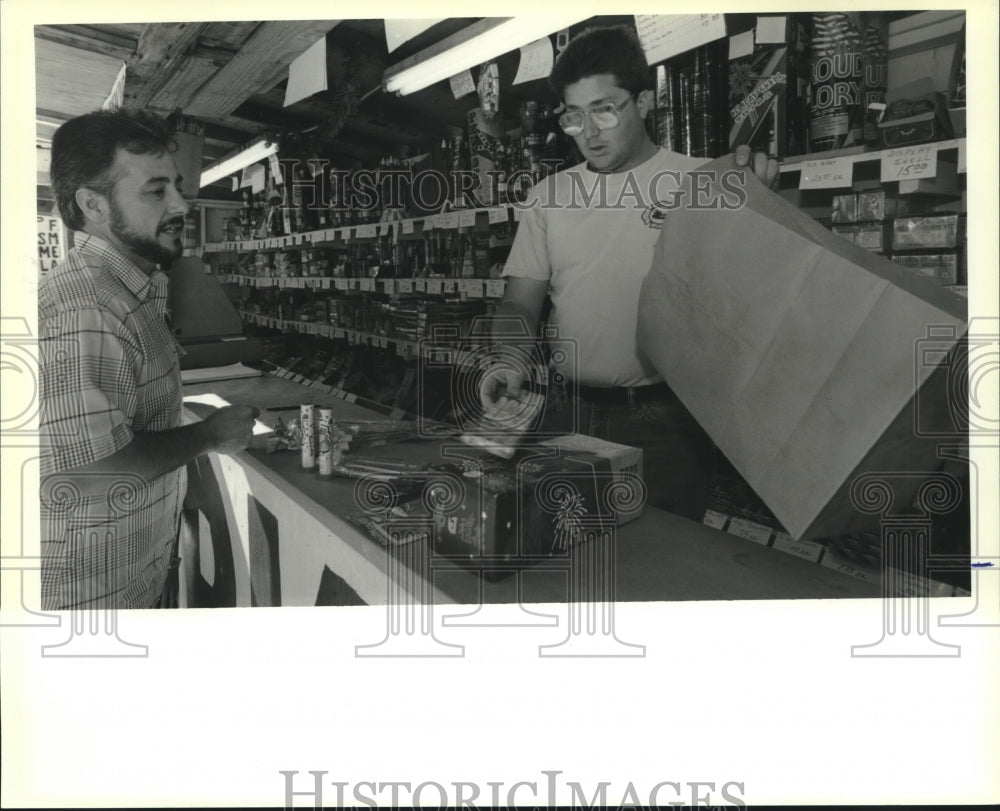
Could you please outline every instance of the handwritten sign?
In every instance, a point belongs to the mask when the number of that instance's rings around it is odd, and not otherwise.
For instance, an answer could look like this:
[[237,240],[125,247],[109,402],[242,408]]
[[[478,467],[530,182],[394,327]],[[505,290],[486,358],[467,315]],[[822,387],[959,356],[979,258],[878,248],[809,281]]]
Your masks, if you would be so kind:
[[375,280],[371,278],[361,278],[359,287],[361,291],[368,292],[374,292],[374,286]]
[[708,526],[718,529],[723,529],[728,519],[728,516],[717,511],[709,509],[705,513],[703,519],[703,523]]
[[493,207],[488,209],[488,220],[490,224],[505,223],[508,221],[508,213],[506,208],[500,207]]
[[458,212],[448,212],[437,216],[438,227],[446,229],[455,229],[459,226]]
[[476,217],[476,209],[467,209],[461,211],[458,216],[458,223],[459,227],[467,227],[475,225]]
[[427,288],[427,284],[426,280],[422,279],[417,279],[413,281],[414,290],[419,293],[426,292]]
[[399,294],[408,294],[413,292],[413,279],[401,279],[397,281],[398,291]]
[[546,36],[520,48],[520,57],[518,69],[512,84],[515,85],[549,76],[554,63],[554,54],[550,38]]
[[438,295],[442,293],[442,280],[438,279],[428,279],[426,282],[426,292],[429,294],[433,294]]
[[63,226],[60,218],[37,215],[37,241],[40,273],[46,273],[57,265],[63,258],[64,243]]
[[377,226],[374,224],[366,224],[364,225],[357,226],[355,234],[357,238],[369,238],[377,236]]
[[504,280],[500,279],[492,279],[486,281],[486,296],[490,298],[499,298],[503,296],[505,285]]
[[773,548],[796,556],[814,563],[818,561],[823,551],[824,547],[820,544],[810,541],[797,541],[786,533],[781,532],[777,532],[774,539]]
[[482,280],[468,279],[470,280],[465,280],[465,291],[464,291],[469,298],[483,298],[484,292],[484,284]]
[[669,58],[726,36],[724,14],[676,15],[635,15],[636,30],[648,64],[652,66]]
[[754,48],[754,31],[752,30],[729,37],[729,51],[728,58],[732,60],[753,54]]
[[770,528],[749,520],[735,517],[731,519],[727,530],[729,534],[759,543],[763,545],[767,545],[772,532]]
[[914,180],[935,177],[937,172],[937,149],[935,144],[925,144],[916,146],[906,147],[888,150],[882,153],[881,162],[881,182],[888,182],[906,180]]
[[407,219],[402,221],[402,232],[405,234],[410,234],[414,233],[414,221],[411,219]]
[[851,186],[853,181],[853,161],[843,158],[831,158],[802,162],[798,189],[842,188]]

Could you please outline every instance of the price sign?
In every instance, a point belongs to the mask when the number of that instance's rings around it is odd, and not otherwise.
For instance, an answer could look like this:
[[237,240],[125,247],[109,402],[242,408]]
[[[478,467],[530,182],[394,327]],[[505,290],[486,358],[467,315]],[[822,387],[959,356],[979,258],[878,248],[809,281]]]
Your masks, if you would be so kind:
[[513,217],[515,222],[519,222],[522,217],[522,209],[518,207],[513,207]]
[[773,544],[774,548],[807,560],[814,563],[818,561],[823,550],[823,546],[814,542],[808,541],[797,541],[786,533],[780,532],[776,532]]
[[388,348],[388,341],[387,337],[383,336],[378,336],[377,342],[380,348]]
[[799,189],[837,188],[850,187],[853,181],[853,160],[841,157],[801,162]]
[[505,285],[504,281],[501,279],[492,279],[486,281],[486,296],[490,298],[499,298],[503,296]]
[[440,295],[442,292],[442,280],[438,279],[428,279],[426,282],[426,292],[429,294]]
[[458,227],[459,221],[459,216],[457,212],[450,212],[438,215],[439,227],[446,229],[454,229]]
[[508,221],[508,213],[506,208],[502,207],[493,207],[488,209],[488,220],[490,224],[505,223]]
[[708,526],[721,530],[725,526],[728,516],[717,511],[709,509],[705,513],[703,519],[703,523]]
[[407,219],[402,221],[402,232],[405,234],[410,234],[414,233],[414,221],[411,219]]
[[378,224],[378,230],[379,236],[383,236],[388,234],[390,229],[390,223],[384,222]]
[[334,283],[335,289],[339,290],[344,291],[348,290],[348,279],[344,278],[335,278]]
[[356,237],[371,238],[377,236],[377,226],[374,224],[366,224],[357,227],[356,232]]
[[456,280],[441,280],[442,288],[442,292],[450,294],[456,292]]
[[730,520],[729,526],[727,531],[731,534],[763,545],[767,545],[772,533],[771,529],[755,522],[735,517]]
[[345,337],[345,330],[342,328],[334,327],[334,338],[341,339]]
[[341,228],[340,231],[340,239],[346,241],[350,239],[351,235],[351,228]]
[[882,153],[881,162],[881,181],[886,182],[906,180],[914,180],[935,177],[937,168],[937,148],[935,144],[926,144],[889,150]]
[[419,293],[427,292],[427,281],[423,279],[417,279],[412,282],[414,290]]
[[359,287],[361,291],[366,292],[374,292],[375,286],[375,280],[370,278],[363,278],[358,281],[360,282]]
[[466,280],[465,293],[470,298],[483,298],[484,286],[483,281],[479,280]]
[[327,290],[331,287],[331,279],[327,277],[323,277],[318,280],[319,282],[320,289]]
[[476,209],[466,209],[459,212],[458,219],[458,223],[459,227],[470,227],[475,225],[476,217]]
[[385,294],[390,295],[393,293],[394,285],[394,281],[390,279],[383,280],[379,280],[382,287],[382,292]]
[[348,290],[358,290],[360,285],[360,280],[357,278],[350,278],[346,281],[348,281]]
[[346,334],[347,336],[348,342],[354,344],[358,342],[358,333],[353,330],[346,330]]
[[412,279],[401,279],[397,281],[398,294],[408,294],[413,292],[414,283]]

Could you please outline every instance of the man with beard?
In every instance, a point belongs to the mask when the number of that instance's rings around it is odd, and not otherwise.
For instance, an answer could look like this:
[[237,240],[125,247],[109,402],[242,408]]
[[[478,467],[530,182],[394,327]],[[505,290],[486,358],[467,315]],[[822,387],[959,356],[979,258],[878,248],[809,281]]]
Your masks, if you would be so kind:
[[74,234],[74,247],[63,262],[48,273],[39,288],[40,407],[42,494],[42,606],[46,609],[87,608],[148,608],[158,605],[168,574],[186,487],[186,463],[207,451],[233,453],[249,445],[256,410],[247,406],[229,406],[192,425],[180,426],[182,401],[179,359],[182,352],[166,322],[167,277],[162,270],[183,253],[181,239],[187,206],[175,160],[171,133],[163,120],[151,113],[116,110],[91,113],[65,122],[53,137],[51,176],[60,216]]

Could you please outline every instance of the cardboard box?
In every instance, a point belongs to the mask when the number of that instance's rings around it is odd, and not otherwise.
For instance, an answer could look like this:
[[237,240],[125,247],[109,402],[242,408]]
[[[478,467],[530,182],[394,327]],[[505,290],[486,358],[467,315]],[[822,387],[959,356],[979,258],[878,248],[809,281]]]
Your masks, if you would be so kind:
[[495,578],[522,564],[527,566],[548,557],[568,555],[569,548],[590,538],[593,532],[613,532],[617,521],[611,505],[615,479],[608,458],[585,452],[559,453],[557,449],[537,447],[519,458],[504,460],[485,454],[433,467],[433,475],[441,476],[443,491],[450,494],[433,509],[434,553],[453,558],[459,563],[485,569],[493,568]]
[[953,248],[957,246],[958,230],[958,214],[933,216],[896,218],[893,225],[893,249],[910,250],[928,248]]
[[[878,530],[882,514],[865,510],[853,491],[865,473],[910,472],[894,480],[895,505],[908,505],[926,474],[938,468],[935,436],[962,436],[948,397],[953,364],[966,329],[967,301],[936,283],[913,274],[838,237],[736,167],[730,156],[705,166],[727,183],[712,187],[721,201],[740,175],[746,199],[740,207],[711,210],[676,209],[665,219],[640,299],[638,337],[641,348],[721,450],[795,539],[824,537],[858,529]],[[922,351],[933,338],[935,352]]]

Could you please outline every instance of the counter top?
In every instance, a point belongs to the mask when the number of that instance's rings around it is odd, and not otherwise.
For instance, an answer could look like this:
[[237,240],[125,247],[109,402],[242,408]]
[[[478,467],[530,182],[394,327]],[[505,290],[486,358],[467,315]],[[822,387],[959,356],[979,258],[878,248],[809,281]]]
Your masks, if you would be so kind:
[[[648,506],[641,518],[618,527],[614,542],[614,599],[618,601],[667,601],[879,597],[880,586]],[[275,483],[283,493],[345,543],[346,554],[358,556],[358,560],[386,570],[386,549],[345,518],[358,510],[354,495],[355,480],[341,478],[325,479],[301,469],[298,452],[285,451],[269,453],[258,443],[232,458]],[[522,574],[494,582],[447,559],[434,557],[430,573],[435,601],[462,603],[563,602],[570,598],[570,572],[581,557],[592,553],[586,543],[573,548],[569,561],[553,559],[522,570]],[[328,405],[339,420],[380,419],[379,415],[355,404],[336,399],[299,384],[265,375],[257,378],[185,385],[185,395],[215,394],[231,403],[246,403],[262,409],[261,421],[271,425],[277,415],[288,421],[298,411],[267,412],[267,408],[305,402]],[[427,462],[442,458],[441,440],[419,440],[363,450],[364,456]],[[392,551],[395,558],[405,561],[412,553],[404,546]],[[207,406],[188,404],[189,411],[203,417]],[[355,567],[355,562],[343,561],[347,571]]]

